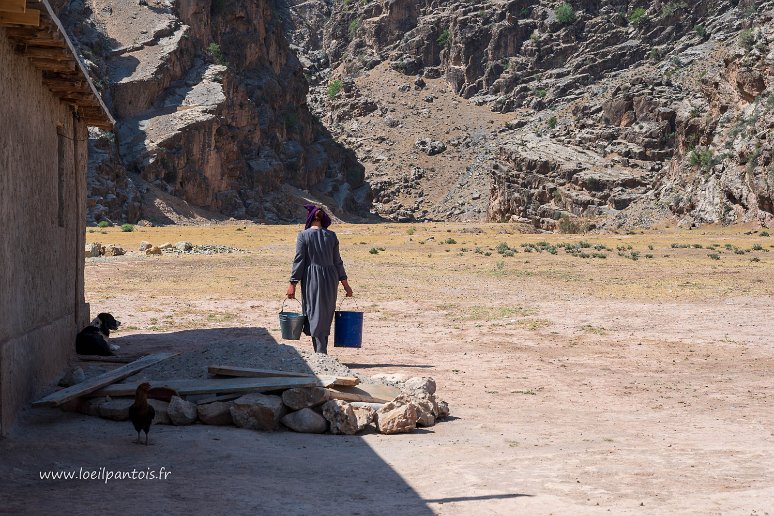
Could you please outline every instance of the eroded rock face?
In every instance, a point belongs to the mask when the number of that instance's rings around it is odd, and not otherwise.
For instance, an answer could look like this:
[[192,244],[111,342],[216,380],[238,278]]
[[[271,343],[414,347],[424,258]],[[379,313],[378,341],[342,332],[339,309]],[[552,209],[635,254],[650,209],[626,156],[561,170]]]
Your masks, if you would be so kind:
[[[363,182],[363,170],[352,154],[334,142],[305,106],[306,84],[300,63],[288,45],[282,13],[268,0],[244,3],[191,1],[147,3],[88,0],[60,6],[60,16],[79,46],[117,124],[114,132],[91,134],[89,170],[89,220],[134,221],[143,218],[157,222],[170,222],[170,209],[159,210],[160,202],[184,218],[186,209],[198,207],[228,216],[274,221],[287,220],[297,215],[286,206],[290,196],[282,186],[289,185],[321,195],[321,200],[333,209],[351,213],[367,210],[369,202],[368,186]],[[317,193],[316,186],[324,182],[325,186]]]

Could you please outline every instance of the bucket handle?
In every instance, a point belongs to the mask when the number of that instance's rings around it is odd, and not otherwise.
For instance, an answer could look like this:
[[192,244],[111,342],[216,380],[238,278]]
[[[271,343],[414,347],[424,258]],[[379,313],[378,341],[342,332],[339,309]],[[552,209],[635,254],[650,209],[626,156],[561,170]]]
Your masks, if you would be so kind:
[[[282,303],[280,313],[283,313],[284,311],[285,304],[290,298],[285,298]],[[301,304],[301,312],[303,315],[303,306],[300,301],[296,298],[291,298],[294,300],[299,303],[300,306]]]
[[345,296],[341,298],[340,297],[339,304],[337,311],[341,311],[341,307],[345,299],[353,299],[354,301],[354,296],[351,297]]

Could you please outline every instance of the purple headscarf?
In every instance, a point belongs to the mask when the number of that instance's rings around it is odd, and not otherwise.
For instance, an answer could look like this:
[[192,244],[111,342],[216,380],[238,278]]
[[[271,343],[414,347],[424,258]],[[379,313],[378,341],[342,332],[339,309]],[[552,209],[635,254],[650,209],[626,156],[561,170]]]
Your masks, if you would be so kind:
[[322,214],[320,221],[323,228],[328,228],[331,224],[331,220],[327,213],[321,208],[313,204],[304,205],[308,212],[305,227],[305,229],[309,229],[314,221],[315,216],[318,211]]

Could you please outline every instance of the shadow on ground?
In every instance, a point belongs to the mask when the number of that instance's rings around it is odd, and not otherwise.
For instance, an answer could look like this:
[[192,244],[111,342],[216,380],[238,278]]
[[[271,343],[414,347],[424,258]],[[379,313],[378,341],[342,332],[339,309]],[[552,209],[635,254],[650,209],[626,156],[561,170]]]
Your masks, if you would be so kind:
[[[156,425],[151,432],[152,446],[133,445],[135,434],[130,422],[115,422],[54,409],[29,409],[23,415],[8,439],[0,441],[0,498],[4,501],[0,513],[51,512],[82,513],[100,511],[160,514],[177,512],[249,514],[433,514],[426,501],[359,436],[297,434],[289,431],[270,433],[198,424],[186,427]],[[213,346],[247,340],[256,343],[278,345],[263,328],[225,328],[124,336],[113,340],[128,354],[169,351],[197,354]],[[40,473],[48,471],[67,471],[79,475],[81,470],[157,472],[162,467],[171,473],[166,480],[69,480],[41,480]],[[256,357],[243,356],[245,363],[256,364]]]

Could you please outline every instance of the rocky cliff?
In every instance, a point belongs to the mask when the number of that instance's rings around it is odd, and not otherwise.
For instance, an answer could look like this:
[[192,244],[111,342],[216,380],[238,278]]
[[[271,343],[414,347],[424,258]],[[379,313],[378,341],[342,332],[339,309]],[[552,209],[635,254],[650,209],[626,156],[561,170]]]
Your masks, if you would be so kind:
[[578,226],[573,217],[600,218],[599,224],[640,225],[673,214],[686,223],[751,221],[771,225],[774,176],[771,141],[774,68],[771,1],[668,1],[574,0],[569,2],[526,0],[465,2],[460,0],[310,1],[291,1],[294,41],[313,85],[309,103],[339,140],[356,151],[372,184],[376,211],[393,220],[460,219],[519,220],[546,229]]
[[228,216],[273,221],[293,219],[300,198],[312,198],[328,204],[340,213],[363,213],[370,207],[370,192],[362,168],[353,153],[337,143],[306,107],[307,86],[301,66],[286,37],[286,19],[282,2],[267,0],[240,2],[233,0],[129,0],[76,0],[62,4],[60,14],[76,41],[118,123],[113,133],[94,133],[91,141],[89,214],[92,219],[136,220],[143,217],[156,222],[171,222],[198,210],[202,217]]
[[230,216],[276,221],[294,218],[289,202],[312,197],[333,207],[341,215],[366,215],[369,209],[388,220],[515,220],[549,230],[605,225],[609,227],[646,225],[665,216],[676,216],[684,223],[756,221],[774,225],[772,143],[770,138],[774,116],[774,0],[570,0],[247,0],[131,0],[61,0],[61,12],[119,122],[113,134],[93,134],[89,186],[92,218],[170,220],[187,211],[201,217]]

